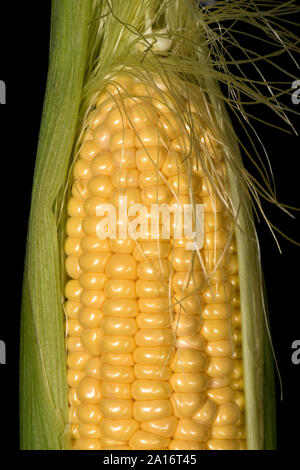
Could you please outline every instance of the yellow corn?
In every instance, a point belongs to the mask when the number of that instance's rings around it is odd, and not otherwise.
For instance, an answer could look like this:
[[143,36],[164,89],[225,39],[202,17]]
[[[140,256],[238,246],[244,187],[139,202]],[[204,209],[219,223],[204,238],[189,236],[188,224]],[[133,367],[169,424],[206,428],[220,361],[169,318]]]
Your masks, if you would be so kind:
[[[67,360],[71,434],[74,449],[104,449],[237,450],[246,448],[243,381],[243,362],[241,348],[241,323],[236,246],[230,217],[206,176],[205,169],[198,166],[193,148],[189,148],[191,133],[172,109],[172,100],[164,104],[155,90],[127,75],[117,77],[98,98],[95,108],[90,112],[89,123],[73,173],[72,194],[68,203],[67,237],[65,242],[66,270],[69,277],[65,289],[65,306],[68,356]],[[177,238],[175,217],[170,215],[170,238],[162,236],[165,219],[161,215],[157,229],[158,238],[151,239],[152,204],[184,206],[192,201],[204,207],[203,242],[199,250],[187,249],[188,238],[185,232]],[[120,214],[125,196],[129,212],[137,203],[143,207],[148,227],[137,226],[141,238],[120,235],[126,228]],[[200,150],[204,140],[215,159],[223,186],[227,185],[221,150],[208,131],[195,122],[196,140]],[[117,211],[117,237],[102,236],[108,224],[103,222],[107,214],[98,213],[103,204],[111,204]],[[186,157],[191,154],[192,165],[188,167]],[[126,224],[135,218],[129,215]]]

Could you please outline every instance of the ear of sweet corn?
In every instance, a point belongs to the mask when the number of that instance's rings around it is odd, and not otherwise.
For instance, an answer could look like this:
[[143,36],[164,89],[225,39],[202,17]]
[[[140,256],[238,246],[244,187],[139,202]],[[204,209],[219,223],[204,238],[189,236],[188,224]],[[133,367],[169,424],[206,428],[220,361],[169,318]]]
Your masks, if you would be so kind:
[[[126,12],[120,0],[109,1],[53,1],[52,58],[34,187],[24,284],[21,357],[21,442],[24,449],[220,449],[261,449],[274,447],[273,391],[272,360],[266,328],[261,269],[248,189],[242,166],[236,137],[232,131],[216,80],[221,75],[214,70],[202,39],[208,35],[213,18],[206,7],[199,11],[194,2],[176,1],[172,9],[163,4],[168,30],[174,32],[172,51],[155,52],[155,35],[144,35],[145,14],[158,11],[159,1],[132,0]],[[128,226],[136,217],[137,203],[148,223],[153,220],[152,204],[175,209],[191,204],[194,223],[196,213],[203,222],[197,228],[197,240],[187,234],[177,237],[174,213],[170,217],[170,230],[165,233],[166,214],[158,216],[157,239],[150,240],[154,227],[131,226],[136,236],[128,237]],[[117,238],[102,236],[108,226],[102,204],[111,204],[118,217],[125,197],[130,214],[117,223]],[[254,87],[231,77],[234,85],[252,99],[264,103]],[[227,2],[221,14],[216,5],[213,13],[221,22],[224,11],[234,20],[243,11]],[[196,212],[197,204],[203,205],[204,214]],[[206,24],[199,36],[197,26]]]
[[[185,122],[175,114],[174,105],[163,87],[155,89],[132,77],[124,75],[115,77],[99,97],[88,119],[89,123],[73,173],[72,194],[68,204],[67,238],[65,246],[67,274],[71,278],[66,285],[68,372],[71,435],[74,449],[153,449],[236,450],[246,448],[245,407],[238,262],[231,218],[217,197],[204,168],[197,164],[197,152],[210,152],[208,157],[219,172],[220,185],[228,190],[221,148],[200,114],[192,113],[193,125],[197,127],[194,137]],[[156,205],[177,206],[183,215],[188,204],[203,208],[203,224],[196,229],[204,231],[202,243],[197,242],[187,230],[183,232],[175,218],[158,217],[157,236],[155,240],[155,216],[152,210]],[[116,212],[117,227],[124,229],[121,214],[123,198],[127,198],[128,214],[135,204],[146,213],[145,220],[135,219],[135,234],[117,232],[113,239],[109,234],[106,212],[101,211],[104,204]],[[185,112],[194,107],[189,101],[185,106]],[[133,222],[131,215],[124,219],[129,224]],[[163,238],[163,227],[168,229]],[[187,229],[187,219],[182,226]],[[264,437],[257,435],[257,442]],[[193,251],[188,245],[196,245]]]

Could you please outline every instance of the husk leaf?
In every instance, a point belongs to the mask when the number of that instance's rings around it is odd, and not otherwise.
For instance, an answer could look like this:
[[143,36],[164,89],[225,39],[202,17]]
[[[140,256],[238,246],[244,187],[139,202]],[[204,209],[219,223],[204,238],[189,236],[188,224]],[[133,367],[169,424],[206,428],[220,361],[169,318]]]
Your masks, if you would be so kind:
[[32,195],[32,201],[28,233],[26,259],[24,278],[21,327],[20,370],[20,433],[21,449],[40,450],[48,449],[59,450],[65,445],[65,433],[68,422],[68,409],[66,375],[66,351],[63,321],[63,294],[61,290],[61,266],[58,240],[57,221],[55,215],[55,200],[65,181],[74,139],[86,60],[88,34],[88,23],[90,19],[91,7],[91,0],[53,0],[52,7],[50,53],[49,71],[38,148]]

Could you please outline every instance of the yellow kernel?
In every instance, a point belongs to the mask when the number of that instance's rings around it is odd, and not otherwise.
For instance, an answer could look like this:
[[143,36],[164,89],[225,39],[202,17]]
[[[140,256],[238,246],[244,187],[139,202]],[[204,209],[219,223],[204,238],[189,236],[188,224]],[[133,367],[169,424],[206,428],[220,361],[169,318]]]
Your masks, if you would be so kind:
[[177,248],[171,252],[169,259],[172,262],[174,271],[184,271],[186,272],[190,270],[192,265],[194,270],[201,270],[201,265],[198,257],[196,253],[192,251],[186,250],[183,248]]
[[74,197],[71,197],[69,201],[67,207],[67,211],[69,216],[74,217],[80,216],[84,216],[84,206],[83,201],[78,199]]
[[134,418],[139,422],[151,421],[153,420],[166,418],[172,415],[172,407],[169,399],[160,399],[158,400],[145,400],[147,401],[139,400],[135,401],[133,406]]
[[135,281],[129,280],[115,279],[111,279],[106,282],[104,290],[105,296],[109,298],[113,298],[130,299],[136,299]]
[[207,449],[210,450],[239,450],[239,446],[237,441],[228,439],[229,440],[217,439],[211,439],[207,441]]
[[96,328],[100,326],[103,315],[99,309],[81,308],[79,311],[78,316],[78,320],[82,327],[87,329],[92,328]]
[[111,278],[135,280],[137,276],[136,269],[137,271],[137,263],[133,256],[126,254],[116,254],[111,257],[106,266],[105,272],[107,276]]
[[84,329],[81,334],[81,340],[82,344],[89,354],[96,356],[100,354],[101,353],[100,342],[101,332],[100,328],[92,328],[88,329]]
[[218,405],[221,405],[229,402],[233,400],[234,398],[234,392],[231,387],[219,387],[221,388],[208,389],[207,392],[208,397],[214,402]]
[[237,404],[233,402],[228,402],[228,403],[220,405],[218,409],[218,410],[214,423],[215,426],[229,426],[235,424],[239,420],[240,416],[240,410]]
[[171,245],[169,241],[166,242],[162,241],[147,241],[139,243],[133,250],[133,255],[138,262],[144,261],[146,258],[151,259],[163,259],[168,257],[170,253],[171,249]]
[[67,221],[66,228],[66,232],[69,237],[73,237],[80,238],[83,236],[83,232],[82,227],[83,217],[70,217]]
[[159,281],[154,281],[142,280],[138,279],[136,283],[136,293],[138,297],[145,298],[154,298],[167,297],[168,295],[168,287],[166,284],[162,283]]
[[116,107],[112,108],[107,114],[105,120],[105,126],[109,128],[111,132],[113,132],[118,129],[122,129],[128,127],[128,120],[124,110],[116,106]]
[[83,346],[79,337],[68,337],[67,340],[67,348],[68,352],[80,352],[84,350]]
[[64,249],[67,256],[80,256],[82,253],[81,245],[81,241],[79,238],[75,237],[67,237],[66,240]]
[[166,204],[170,201],[171,197],[171,191],[168,186],[164,184],[165,185],[160,185],[148,186],[142,189],[141,194],[142,203],[145,205],[158,204]]
[[175,392],[201,392],[205,390],[207,386],[207,379],[205,374],[199,373],[173,373],[170,379],[171,386]]
[[200,335],[193,335],[189,336],[181,336],[177,337],[176,342],[176,346],[178,350],[184,349],[188,349],[202,351],[205,349],[205,339]]
[[177,350],[174,358],[171,364],[171,369],[175,372],[188,372],[186,373],[195,372],[199,372],[203,371],[206,367],[206,358],[205,354],[200,351],[193,349],[185,349],[181,350]]
[[198,295],[194,295],[190,294],[189,295],[182,298],[181,297],[177,297],[177,299],[174,295],[174,300],[175,308],[174,306],[175,313],[180,315],[187,314],[185,315],[194,314],[200,314],[202,305],[201,299]]
[[232,374],[232,378],[235,380],[238,380],[242,378],[243,376],[243,361],[241,360],[235,360],[233,364]]
[[94,196],[98,196],[103,198],[107,198],[110,197],[113,190],[114,189],[112,184],[111,179],[109,176],[101,174],[102,175],[99,175],[95,176],[89,180],[88,185],[88,189],[90,193]]
[[172,393],[172,390],[168,382],[156,380],[135,380],[132,385],[132,395],[135,400],[153,400],[162,399],[170,397]]
[[108,352],[109,353],[130,353],[134,351],[135,347],[135,342],[133,336],[112,336],[104,335],[100,340],[100,349],[102,353]]
[[177,135],[182,133],[183,129],[183,125],[179,118],[173,113],[168,112],[170,113],[163,114],[160,118],[158,123],[164,130],[169,137],[170,139],[174,139]]
[[157,328],[169,328],[171,325],[171,319],[170,314],[156,313],[158,314],[141,313],[139,314],[138,314],[136,318],[137,324],[139,329],[145,329],[150,328],[148,329]]
[[130,169],[116,168],[112,173],[111,178],[113,186],[116,188],[137,187],[138,185],[138,170],[134,169]]
[[205,303],[209,304],[214,303],[224,303],[229,302],[233,299],[234,290],[231,284],[227,283],[222,283],[224,284],[213,285],[205,289],[202,294]]
[[113,166],[113,167],[134,169],[136,168],[135,157],[135,149],[129,149],[125,149],[117,150],[111,154],[111,162]]
[[110,148],[111,152],[114,152],[118,150],[123,149],[134,148],[135,146],[135,136],[134,132],[130,129],[120,129],[115,131],[112,135],[110,141]]
[[112,160],[112,156],[111,152],[107,151],[102,151],[97,155],[96,155],[92,161],[90,166],[92,174],[95,176],[100,175],[104,175],[109,176],[113,173],[114,168]]
[[116,317],[104,317],[101,324],[102,330],[104,334],[109,335],[131,336],[135,334],[137,330],[136,320],[132,318]]
[[97,237],[95,237],[86,236],[82,238],[81,243],[81,248],[86,252],[94,252],[98,253],[102,252],[106,252],[110,251],[110,247],[109,242],[107,239],[100,239]]
[[226,320],[205,320],[203,323],[202,330],[201,328],[201,333],[207,341],[217,341],[227,339],[231,338],[230,337],[230,332],[231,334],[229,322]]
[[80,179],[75,181],[72,187],[72,195],[77,199],[81,200],[85,200],[88,196],[88,192],[87,185],[88,182],[89,181]]
[[199,393],[187,392],[185,393],[174,393],[171,399],[173,406],[175,416],[181,418],[192,418],[197,411],[201,408],[205,400],[205,393]]
[[142,329],[137,332],[135,336],[135,339],[137,346],[151,346],[151,347],[172,345],[174,342],[174,334],[171,329],[158,329],[160,328],[151,329]]
[[143,171],[139,173],[139,187],[143,189],[150,186],[154,186],[161,185],[165,184],[165,181],[159,173],[159,171],[155,169],[150,169],[152,170]]
[[101,448],[101,443],[100,439],[85,438],[81,438],[77,440],[76,439],[73,449],[76,450],[100,450]]
[[132,367],[128,366],[116,366],[108,364],[103,364],[101,368],[101,379],[106,382],[122,384],[128,384],[134,382],[134,372]]
[[169,450],[204,450],[205,448],[205,444],[203,443],[192,441],[188,441],[173,439],[170,444],[169,446]]
[[98,309],[102,307],[105,297],[103,291],[97,290],[83,290],[81,294],[80,299],[81,302],[83,307],[91,309]]
[[83,403],[96,404],[100,402],[101,395],[100,390],[100,381],[92,377],[83,377],[80,382],[78,386],[78,396],[81,402]]
[[68,256],[65,263],[66,271],[69,276],[70,277],[74,279],[79,279],[81,272],[82,272],[79,265],[79,260],[78,256]]
[[131,254],[136,246],[136,242],[134,240],[127,238],[129,239],[111,239],[110,241],[110,245],[111,249],[114,253],[118,253]]
[[217,412],[217,407],[215,403],[211,400],[207,399],[203,405],[197,412],[193,417],[193,419],[201,423],[206,425],[210,425],[214,420]]
[[163,130],[156,126],[144,126],[140,131],[135,138],[135,145],[137,148],[152,147],[167,147],[169,142],[167,135]]
[[81,351],[76,351],[78,352],[73,352],[68,354],[67,360],[67,364],[68,368],[78,371],[82,371],[84,368],[86,363],[90,356],[86,353]]
[[236,425],[232,425],[218,426],[212,425],[210,435],[212,439],[236,439],[238,436],[238,428]]
[[111,131],[105,123],[106,122],[103,122],[98,125],[92,132],[93,136],[93,142],[102,150],[110,150],[110,142],[112,134]]
[[191,139],[191,137],[186,134],[183,134],[178,137],[173,139],[170,145],[171,150],[174,150],[181,153],[184,156],[189,156],[192,150]]
[[206,372],[209,377],[217,378],[221,377],[225,377],[231,374],[233,367],[233,360],[228,357],[224,357],[220,358],[216,357],[214,358],[210,358],[208,368]]
[[135,157],[136,159],[136,165],[139,170],[143,172],[149,170],[160,169],[165,161],[166,155],[166,150],[161,147],[147,147],[146,149],[142,148],[136,151]]
[[131,107],[128,112],[130,123],[134,129],[139,130],[146,126],[148,126],[155,123],[157,116],[155,112],[152,107],[148,104],[144,103],[140,103]]
[[232,315],[233,309],[231,305],[226,303],[221,303],[219,304],[209,304],[205,305],[202,311],[202,317],[207,320],[222,320],[230,318],[231,313]]
[[132,398],[131,391],[131,384],[127,383],[120,383],[102,382],[102,385],[101,385],[103,396],[106,397],[125,399],[130,399]]
[[136,379],[143,379],[148,380],[146,379],[162,381],[169,380],[172,372],[170,368],[167,366],[161,366],[137,364],[134,365],[134,370]]
[[92,176],[90,163],[88,160],[81,158],[77,160],[74,166],[73,174],[75,179],[80,178],[84,179],[88,179]]
[[164,298],[152,299],[148,298],[150,299],[139,299],[138,302],[139,310],[142,312],[154,314],[159,313],[167,313],[170,315],[170,302],[168,298]]
[[84,424],[80,424],[79,427],[79,433],[81,438],[98,439],[102,438],[101,437],[101,435],[100,426],[94,425]]
[[85,403],[80,405],[77,408],[77,415],[80,423],[88,424],[93,425],[97,425],[99,424],[101,420],[101,416],[99,406],[100,405],[88,404]]
[[108,316],[127,317],[134,317],[139,313],[138,304],[137,300],[127,299],[123,299],[113,298],[111,299],[105,299],[103,306],[103,311],[104,315]]
[[203,276],[203,272],[194,270],[191,272],[185,272],[187,271],[180,272],[176,272],[172,280],[172,287],[176,293],[181,293],[185,294],[192,293],[196,291],[200,291],[204,281]]
[[88,140],[83,143],[83,144],[80,151],[80,157],[89,161],[91,161],[99,152],[99,148],[93,140]]
[[101,400],[100,407],[101,413],[104,418],[128,419],[133,417],[133,400],[120,399],[114,398],[105,398]]
[[158,347],[153,348],[149,347],[137,347],[134,351],[134,359],[138,364],[149,365],[154,365],[159,366],[166,365],[171,360],[174,353],[174,349],[170,346],[164,346]]
[[104,117],[103,113],[98,109],[100,108],[95,108],[89,115],[89,131],[95,129],[99,124],[103,122],[104,118]]
[[88,377],[92,377],[96,379],[100,379],[101,375],[101,368],[102,364],[100,359],[97,357],[91,357],[85,364],[84,371]]
[[71,424],[71,430],[70,435],[72,440],[76,440],[80,438],[79,429],[79,424]]
[[80,285],[78,280],[72,280],[68,281],[65,287],[65,297],[69,300],[76,302],[79,302],[82,289]]
[[113,365],[129,366],[133,366],[134,362],[132,354],[128,354],[120,353],[116,354],[108,353],[103,353],[101,356],[101,360],[105,363]]
[[116,440],[128,441],[134,432],[138,429],[139,425],[135,420],[131,419],[116,419],[118,420],[110,419],[106,419],[106,418],[101,421],[100,427],[101,425],[101,433],[105,436],[110,438]]
[[240,450],[247,450],[247,443],[246,439],[238,439],[239,449]]
[[103,273],[85,272],[80,274],[79,280],[80,284],[83,289],[96,289],[103,290],[105,282],[106,282],[107,278],[105,274]]
[[143,430],[137,430],[132,437],[129,442],[131,449],[142,450],[149,450],[162,449],[167,448],[171,440]]
[[174,438],[179,440],[194,441],[205,441],[208,436],[208,427],[205,425],[190,419],[179,419],[174,436]]
[[80,381],[84,376],[85,375],[83,371],[68,369],[67,374],[67,382],[69,387],[77,387]]
[[169,417],[161,419],[142,422],[141,425],[141,429],[147,432],[160,436],[167,438],[171,438],[173,435],[176,427],[177,421],[175,417],[173,416],[169,416]]
[[76,407],[80,405],[80,401],[78,397],[77,391],[77,387],[73,387],[75,388],[69,388],[68,395],[68,401],[71,406],[72,407]]
[[180,315],[176,314],[174,318],[173,323],[173,329],[175,333],[176,331],[176,336],[187,336],[196,334],[199,330],[201,323],[201,321],[200,316],[196,315],[183,315],[185,314]]

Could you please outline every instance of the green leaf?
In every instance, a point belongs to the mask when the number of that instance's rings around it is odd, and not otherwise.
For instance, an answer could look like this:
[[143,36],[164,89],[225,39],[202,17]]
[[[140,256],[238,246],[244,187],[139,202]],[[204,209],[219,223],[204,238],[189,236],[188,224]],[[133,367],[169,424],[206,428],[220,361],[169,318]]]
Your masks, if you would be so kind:
[[82,90],[87,51],[89,22],[92,10],[92,0],[53,0],[52,7],[49,69],[36,163],[32,195],[32,201],[28,233],[23,290],[23,300],[21,320],[20,395],[20,427],[21,449],[59,450],[63,448],[68,428],[68,412],[66,366],[66,351],[63,321],[64,320],[60,249],[54,208],[56,199],[65,183],[74,140]]

